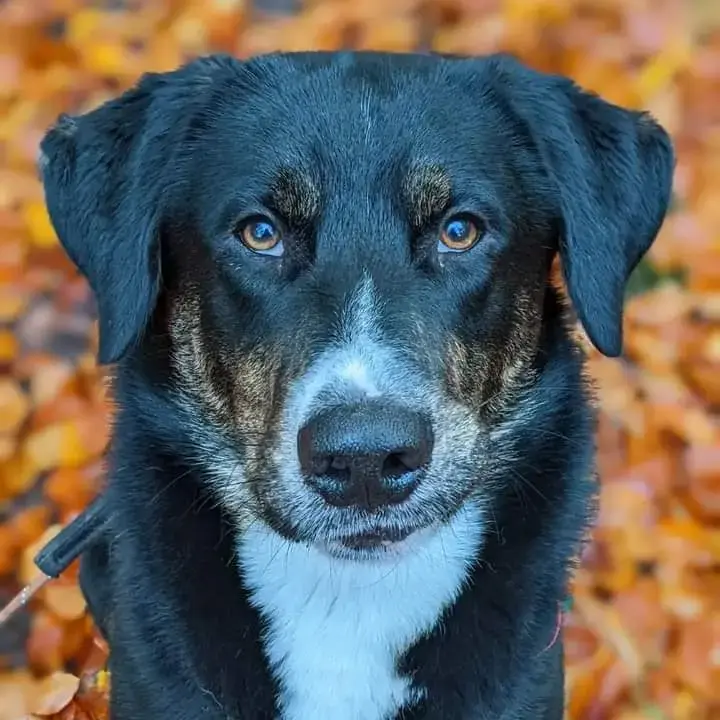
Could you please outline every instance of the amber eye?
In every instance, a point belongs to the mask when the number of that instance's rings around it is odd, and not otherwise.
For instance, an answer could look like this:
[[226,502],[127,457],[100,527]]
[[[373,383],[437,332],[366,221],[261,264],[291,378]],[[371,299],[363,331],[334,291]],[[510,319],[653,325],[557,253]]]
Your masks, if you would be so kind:
[[272,220],[266,217],[260,216],[248,220],[243,223],[236,229],[235,234],[243,243],[246,247],[254,252],[262,254],[281,255],[283,250],[282,245],[282,233]]
[[458,215],[447,220],[443,226],[438,247],[439,252],[461,252],[466,251],[473,247],[483,234],[484,228],[480,220],[464,215]]

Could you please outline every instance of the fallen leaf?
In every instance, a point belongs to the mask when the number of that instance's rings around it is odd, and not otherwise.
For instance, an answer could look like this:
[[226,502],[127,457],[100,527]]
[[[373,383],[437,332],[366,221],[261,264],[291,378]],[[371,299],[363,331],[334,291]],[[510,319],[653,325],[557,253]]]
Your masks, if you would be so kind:
[[17,431],[29,412],[29,402],[26,395],[21,389],[17,382],[9,378],[0,378],[0,432],[8,433]]
[[48,717],[60,712],[70,704],[78,691],[80,683],[79,678],[66,673],[54,673],[43,681],[36,689],[37,694],[30,706],[30,712],[41,717]]

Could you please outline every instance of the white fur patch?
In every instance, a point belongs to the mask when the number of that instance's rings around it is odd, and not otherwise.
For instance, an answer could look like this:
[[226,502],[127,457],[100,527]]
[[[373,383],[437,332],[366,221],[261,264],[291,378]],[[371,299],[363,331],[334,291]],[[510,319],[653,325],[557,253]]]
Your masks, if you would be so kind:
[[361,343],[379,339],[379,332],[377,324],[378,303],[374,284],[372,278],[368,275],[364,275],[362,280],[351,294],[342,314],[341,321],[342,332],[346,343]]
[[294,389],[293,397],[288,406],[288,415],[293,428],[306,420],[308,410],[317,396],[326,388],[333,387],[339,390],[344,386],[352,387],[368,398],[377,398],[387,393],[387,388],[397,385],[397,380],[387,369],[392,365],[393,355],[383,343],[378,323],[379,304],[374,284],[370,276],[365,275],[349,295],[338,320],[339,340],[330,346],[313,364]]
[[286,541],[262,523],[255,523],[243,534],[239,549],[239,562],[254,605],[259,609],[267,624],[264,650],[281,686],[281,720],[389,720],[404,704],[419,700],[422,694],[412,692],[409,679],[396,674],[396,662],[409,647],[433,629],[444,609],[458,597],[480,547],[482,531],[480,510],[468,504],[446,525],[420,533],[397,545],[384,559],[365,561],[338,559],[317,548]]
[[360,358],[353,358],[342,369],[339,374],[345,380],[351,383],[360,390],[361,390],[366,397],[376,397],[381,394],[375,383],[369,376],[367,365]]

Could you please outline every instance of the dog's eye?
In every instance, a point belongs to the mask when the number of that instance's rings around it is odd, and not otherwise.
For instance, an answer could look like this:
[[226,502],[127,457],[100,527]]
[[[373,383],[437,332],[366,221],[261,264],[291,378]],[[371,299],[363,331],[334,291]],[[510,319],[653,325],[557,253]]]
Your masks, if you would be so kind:
[[283,254],[282,233],[272,220],[266,217],[259,216],[245,221],[236,229],[235,234],[243,243],[247,248],[257,253],[278,256]]
[[461,252],[466,251],[474,246],[484,233],[484,225],[480,220],[466,215],[456,215],[447,220],[443,226],[438,247],[438,252]]

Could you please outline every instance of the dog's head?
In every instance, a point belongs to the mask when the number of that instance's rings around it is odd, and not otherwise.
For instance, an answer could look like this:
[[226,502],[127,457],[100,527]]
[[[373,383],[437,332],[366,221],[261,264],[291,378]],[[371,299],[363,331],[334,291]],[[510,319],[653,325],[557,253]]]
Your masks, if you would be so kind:
[[185,449],[204,467],[223,503],[242,524],[260,518],[285,537],[321,545],[336,555],[376,556],[414,531],[429,531],[471,505],[479,519],[493,480],[512,470],[507,429],[528,421],[528,396],[537,404],[538,356],[548,322],[549,267],[559,251],[571,300],[589,337],[607,356],[620,353],[624,283],[660,228],[670,195],[673,155],[667,134],[645,114],[623,110],[579,89],[567,79],[533,72],[507,56],[478,59],[340,53],[277,55],[241,62],[228,58],[202,58],[173,73],[146,76],[134,90],[82,117],[62,119],[42,141],[42,169],[49,211],[64,247],[90,282],[99,305],[100,361],[130,363],[141,355],[165,358],[166,377],[157,391],[170,397],[190,428]]

